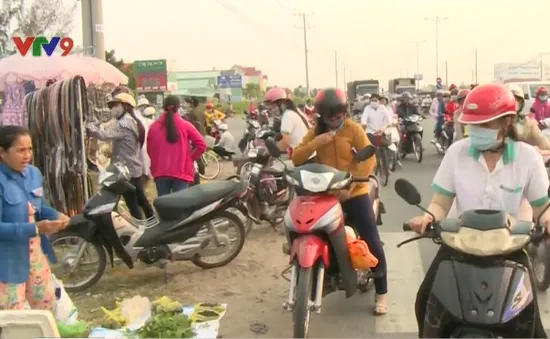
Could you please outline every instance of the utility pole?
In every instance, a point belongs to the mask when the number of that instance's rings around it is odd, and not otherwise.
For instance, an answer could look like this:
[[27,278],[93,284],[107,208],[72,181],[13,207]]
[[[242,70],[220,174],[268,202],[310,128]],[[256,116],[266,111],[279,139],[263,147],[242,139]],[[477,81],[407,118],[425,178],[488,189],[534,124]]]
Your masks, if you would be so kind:
[[82,25],[84,49],[86,51],[91,50],[94,57],[104,60],[105,58],[104,35],[102,5],[102,0],[82,0],[81,5]]
[[543,55],[541,52],[540,57],[540,62],[539,60],[540,66],[539,65],[540,69],[540,80],[543,81],[544,81],[544,74],[543,69],[544,71],[543,59]]
[[475,52],[475,69],[474,67],[475,82],[473,83],[477,84],[478,82],[478,51],[476,47]]
[[448,77],[448,63],[449,62],[445,61],[445,80],[446,86],[449,86]]
[[347,88],[346,73],[346,66],[347,65],[343,64],[343,77],[344,85],[344,89],[346,93],[347,96],[347,90],[348,86]]
[[338,55],[336,49],[334,52],[335,70],[335,83],[336,87],[334,88],[338,88]]
[[419,89],[420,81],[420,80],[416,78],[420,75],[420,69],[419,71],[420,66],[420,62],[419,59],[420,55],[419,50],[419,46],[424,43],[428,41],[424,40],[421,40],[423,41],[418,41],[412,42],[416,47],[416,73],[415,77],[417,90]]
[[297,26],[296,28],[304,30],[303,31],[304,45],[305,61],[305,65],[306,87],[309,98],[310,93],[309,72],[308,49],[308,38],[307,31],[312,28],[314,27],[312,26],[307,25],[307,17],[313,14],[299,13],[297,13],[294,15],[302,17],[302,27]]
[[439,77],[439,23],[448,19],[448,17],[441,18],[438,16],[434,17],[436,18],[423,18],[426,20],[435,23],[435,55],[436,73],[436,77]]

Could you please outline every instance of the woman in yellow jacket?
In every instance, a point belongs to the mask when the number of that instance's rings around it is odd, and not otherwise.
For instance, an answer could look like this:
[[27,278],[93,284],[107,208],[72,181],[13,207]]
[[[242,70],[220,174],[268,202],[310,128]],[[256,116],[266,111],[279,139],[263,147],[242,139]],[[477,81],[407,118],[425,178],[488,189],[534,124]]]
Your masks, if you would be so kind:
[[225,118],[225,114],[219,111],[214,109],[214,107],[213,103],[209,102],[205,105],[206,109],[205,114],[207,126],[207,129],[210,130],[212,126],[213,123],[217,120],[224,120]]
[[[370,143],[362,127],[347,117],[347,99],[345,93],[339,89],[324,89],[316,97],[315,108],[318,115],[316,126],[310,129],[303,138],[301,143],[293,150],[292,159],[295,166],[303,165],[316,152],[316,162],[333,167],[339,170],[348,172],[357,177],[367,177],[374,169],[376,162],[375,157],[363,162],[354,162],[354,154],[356,150],[361,150]],[[349,190],[341,190],[337,193],[341,201],[343,210],[347,215],[347,221],[356,228],[361,238],[366,241],[371,251],[379,260],[379,265],[373,270],[377,273],[374,281],[376,293],[374,315],[384,315],[387,311],[386,299],[387,287],[387,271],[385,255],[378,231],[371,200],[368,195],[369,189],[367,183],[354,183]]]

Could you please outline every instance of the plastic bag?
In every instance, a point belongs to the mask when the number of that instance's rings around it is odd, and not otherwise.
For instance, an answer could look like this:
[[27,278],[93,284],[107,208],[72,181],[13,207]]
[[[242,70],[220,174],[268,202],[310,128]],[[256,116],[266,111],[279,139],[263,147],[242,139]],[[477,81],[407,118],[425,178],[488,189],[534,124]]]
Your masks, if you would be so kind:
[[61,281],[59,280],[52,273],[52,279],[55,285],[57,301],[56,300],[55,318],[58,323],[62,323],[67,325],[74,324],[78,322],[78,312],[76,307],[69,296],[65,290]]
[[88,325],[85,321],[77,321],[71,324],[67,324],[58,322],[57,327],[61,338],[87,338],[89,334],[90,330]]
[[356,234],[354,229],[348,226],[345,226],[346,236],[350,255],[353,267],[358,270],[362,270],[369,269],[374,267],[378,264],[378,260],[370,251],[366,242],[357,238]]

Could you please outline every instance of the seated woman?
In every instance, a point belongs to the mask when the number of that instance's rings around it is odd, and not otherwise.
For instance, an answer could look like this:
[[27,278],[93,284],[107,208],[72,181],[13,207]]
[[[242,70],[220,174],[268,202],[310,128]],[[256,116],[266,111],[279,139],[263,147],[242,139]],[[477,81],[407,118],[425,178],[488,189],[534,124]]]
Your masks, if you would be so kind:
[[[372,172],[376,162],[374,157],[359,163],[354,160],[354,151],[362,149],[371,144],[370,143],[362,127],[350,119],[346,118],[348,105],[345,93],[339,89],[328,89],[320,91],[316,98],[315,109],[318,115],[316,126],[310,129],[303,138],[300,144],[293,149],[292,160],[295,166],[303,165],[316,151],[316,161],[340,170],[349,172],[358,177],[366,177]],[[350,224],[356,228],[360,236],[368,245],[370,250],[378,258],[379,263],[375,270],[378,274],[374,281],[376,291],[374,313],[376,315],[384,315],[387,311],[386,299],[387,287],[387,272],[385,255],[379,236],[371,200],[368,195],[369,189],[367,183],[354,183],[349,190],[340,190],[338,194]]]
[[[435,192],[428,209],[438,221],[446,218],[454,201],[457,216],[468,210],[485,209],[505,211],[515,217],[519,217],[522,198],[526,198],[530,203],[535,218],[539,218],[544,211],[541,221],[546,228],[550,228],[550,211],[544,212],[550,201],[547,190],[549,186],[549,182],[543,160],[535,148],[526,143],[517,141],[516,120],[516,101],[511,91],[503,85],[497,83],[476,86],[466,97],[459,122],[468,126],[469,137],[456,142],[449,147],[434,178],[432,186]],[[423,337],[425,322],[426,304],[430,294],[432,284],[440,262],[455,254],[451,248],[442,245],[427,272],[425,278],[418,291],[415,309],[419,330],[419,337]],[[418,233],[423,233],[432,221],[432,217],[428,213],[412,218],[409,222],[410,227]],[[547,338],[540,317],[536,311],[534,338]],[[529,268],[530,265],[527,256],[521,251],[514,260]]]

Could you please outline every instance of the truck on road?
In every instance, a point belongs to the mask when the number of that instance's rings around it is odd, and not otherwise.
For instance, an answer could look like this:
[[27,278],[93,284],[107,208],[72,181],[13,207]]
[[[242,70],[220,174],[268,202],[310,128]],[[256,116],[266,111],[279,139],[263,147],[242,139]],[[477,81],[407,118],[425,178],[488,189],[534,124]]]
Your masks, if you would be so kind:
[[378,80],[371,79],[369,80],[361,80],[349,82],[347,84],[347,89],[348,100],[351,102],[355,100],[356,98],[364,96],[366,94],[380,94],[380,84]]
[[389,82],[388,87],[388,91],[393,94],[401,94],[404,92],[408,92],[412,94],[416,94],[416,82],[415,78],[397,78],[395,79],[390,79]]

